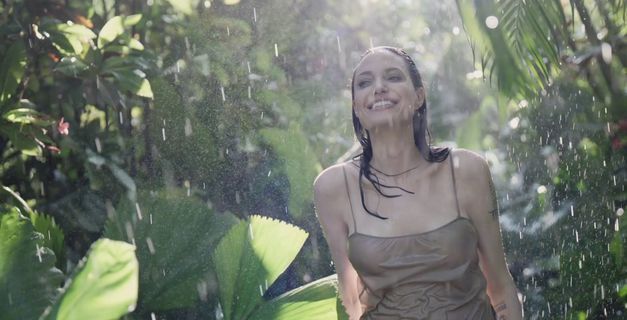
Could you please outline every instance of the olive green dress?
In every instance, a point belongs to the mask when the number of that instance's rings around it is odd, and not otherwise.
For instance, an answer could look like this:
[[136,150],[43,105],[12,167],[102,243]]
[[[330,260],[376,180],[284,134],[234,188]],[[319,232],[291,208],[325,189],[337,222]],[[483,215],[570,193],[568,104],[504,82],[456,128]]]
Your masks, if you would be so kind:
[[453,165],[451,161],[451,171],[457,207],[457,218],[436,229],[421,233],[392,237],[380,237],[359,233],[356,224],[353,233],[349,236],[348,245],[349,259],[364,285],[364,289],[360,294],[360,300],[368,307],[361,319],[385,320],[390,319],[474,319],[494,319],[494,314],[486,293],[486,281],[478,263],[478,233],[470,220],[460,215],[455,186]]

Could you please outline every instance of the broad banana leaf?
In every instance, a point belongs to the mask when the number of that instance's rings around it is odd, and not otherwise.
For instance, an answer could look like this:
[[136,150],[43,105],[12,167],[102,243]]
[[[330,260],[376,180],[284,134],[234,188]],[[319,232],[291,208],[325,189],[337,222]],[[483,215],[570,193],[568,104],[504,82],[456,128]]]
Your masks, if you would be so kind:
[[290,291],[264,304],[254,312],[252,318],[256,319],[271,320],[282,320],[301,319],[318,320],[341,319],[347,319],[344,309],[339,301],[337,291],[337,275],[335,274],[330,276],[317,280]]
[[214,253],[214,259],[216,274],[218,279],[219,297],[223,310],[225,320],[240,319],[257,319],[253,312],[264,301],[263,294],[286,269],[300,250],[308,234],[304,231],[292,225],[272,219],[255,215],[241,221],[231,229],[219,244]]

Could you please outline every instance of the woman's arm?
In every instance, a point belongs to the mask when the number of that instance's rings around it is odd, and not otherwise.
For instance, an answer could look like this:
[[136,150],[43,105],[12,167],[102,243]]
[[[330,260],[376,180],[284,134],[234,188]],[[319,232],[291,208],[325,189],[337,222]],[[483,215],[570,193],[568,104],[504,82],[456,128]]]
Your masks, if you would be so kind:
[[460,172],[461,180],[458,186],[467,214],[477,229],[479,238],[479,254],[481,268],[487,280],[487,293],[496,312],[498,320],[515,320],[522,319],[522,308],[515,285],[507,267],[502,243],[499,220],[499,214],[496,194],[488,165],[485,159],[473,152],[462,149],[455,153],[454,157],[460,160],[455,172]]
[[340,298],[351,320],[358,320],[362,313],[362,307],[359,298],[359,278],[348,258],[347,248],[348,234],[348,227],[345,219],[343,219],[343,213],[350,209],[348,203],[341,165],[337,165],[329,168],[324,171],[315,179],[314,186],[314,202],[317,215],[319,221],[326,239],[337,274],[338,278]]

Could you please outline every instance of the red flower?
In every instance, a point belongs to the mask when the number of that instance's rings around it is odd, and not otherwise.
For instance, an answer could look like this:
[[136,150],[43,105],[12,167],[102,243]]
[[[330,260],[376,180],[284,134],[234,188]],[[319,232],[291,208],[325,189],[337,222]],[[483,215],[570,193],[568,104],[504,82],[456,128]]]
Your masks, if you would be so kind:
[[57,125],[57,129],[61,135],[68,135],[69,133],[69,123],[65,122],[64,121],[64,117],[62,117],[58,123]]

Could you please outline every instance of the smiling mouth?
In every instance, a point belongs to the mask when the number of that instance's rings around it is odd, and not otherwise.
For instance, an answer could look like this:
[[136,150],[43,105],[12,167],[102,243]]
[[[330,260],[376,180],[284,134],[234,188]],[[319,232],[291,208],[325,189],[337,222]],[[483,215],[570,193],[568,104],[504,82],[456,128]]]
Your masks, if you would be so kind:
[[377,101],[368,108],[370,110],[376,111],[389,109],[393,107],[395,104],[395,103],[389,100],[379,100],[381,101]]

